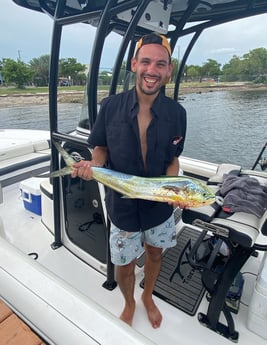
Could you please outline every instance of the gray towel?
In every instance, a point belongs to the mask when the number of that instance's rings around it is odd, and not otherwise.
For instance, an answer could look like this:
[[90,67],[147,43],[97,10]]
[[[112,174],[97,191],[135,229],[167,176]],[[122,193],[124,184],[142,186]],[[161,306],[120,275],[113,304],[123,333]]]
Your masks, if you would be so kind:
[[220,189],[220,193],[224,198],[223,205],[223,209],[227,212],[233,213],[236,212],[241,212],[252,213],[258,217],[262,217],[267,207],[267,186],[261,185],[257,179],[249,176],[237,176],[229,174],[224,176],[223,182]]

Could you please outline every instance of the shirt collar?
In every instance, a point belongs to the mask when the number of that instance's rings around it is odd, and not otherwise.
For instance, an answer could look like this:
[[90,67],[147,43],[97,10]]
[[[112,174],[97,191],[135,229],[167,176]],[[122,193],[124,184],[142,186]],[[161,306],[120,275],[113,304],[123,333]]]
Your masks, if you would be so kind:
[[[158,117],[158,111],[160,104],[162,96],[161,92],[160,91],[158,95],[156,98],[153,103],[151,107],[152,110],[154,115],[157,117]],[[138,105],[138,101],[137,94],[135,86],[132,90],[132,98],[131,113],[133,118],[136,114],[137,113],[133,112],[134,108],[140,106]]]

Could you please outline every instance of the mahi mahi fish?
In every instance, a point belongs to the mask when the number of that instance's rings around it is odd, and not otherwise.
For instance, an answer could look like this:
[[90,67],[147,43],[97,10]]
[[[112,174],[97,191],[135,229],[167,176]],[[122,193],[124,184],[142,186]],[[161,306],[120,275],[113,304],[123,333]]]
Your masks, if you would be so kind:
[[[122,194],[123,198],[134,198],[162,202],[175,202],[182,203],[186,207],[198,207],[211,204],[211,203],[215,202],[215,193],[203,183],[193,178],[189,178],[182,176],[143,177],[131,175],[100,167],[91,167],[92,171],[92,178],[98,182]],[[62,156],[67,166],[60,170],[55,171],[50,174],[51,177],[57,177],[66,175],[71,173],[73,169],[72,166],[76,161],[71,157],[59,143],[55,142],[55,146]]]

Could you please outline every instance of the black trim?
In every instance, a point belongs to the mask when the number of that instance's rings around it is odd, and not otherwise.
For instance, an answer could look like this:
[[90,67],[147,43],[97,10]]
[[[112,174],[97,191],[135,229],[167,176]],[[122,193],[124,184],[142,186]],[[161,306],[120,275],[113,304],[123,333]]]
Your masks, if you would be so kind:
[[27,171],[20,173],[17,171],[13,176],[3,179],[0,180],[0,185],[1,187],[5,187],[24,180],[32,177],[36,177],[36,176],[46,172],[49,170],[49,165],[44,165],[46,166],[38,167],[34,167],[36,168],[31,167],[31,169]]
[[1,180],[4,175],[16,172],[17,174],[17,171],[23,169],[28,168],[40,163],[45,162],[50,160],[50,154],[46,154],[42,156],[21,162],[13,164],[12,165],[1,168],[0,169],[0,174]]

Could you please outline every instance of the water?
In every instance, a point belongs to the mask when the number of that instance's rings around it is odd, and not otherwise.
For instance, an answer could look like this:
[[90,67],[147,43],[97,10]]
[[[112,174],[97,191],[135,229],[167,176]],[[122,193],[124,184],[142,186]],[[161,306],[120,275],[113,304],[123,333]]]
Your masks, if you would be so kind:
[[[240,165],[245,168],[251,168],[260,151],[267,139],[267,91],[258,90],[256,91],[225,91],[186,95],[183,101],[180,101],[187,110],[188,118],[188,129],[185,147],[183,155],[202,160],[207,160],[216,163],[235,163]],[[0,109],[0,128],[24,128],[49,130],[48,105],[38,105],[36,106],[31,106]],[[59,120],[59,130],[65,132],[73,130],[76,126],[78,122],[81,110],[81,104],[59,104],[58,116]]]
[[[11,128],[9,129],[21,128],[32,129],[49,130],[49,110],[48,105],[35,105],[31,106],[23,106],[11,108],[0,108],[0,128]],[[68,132],[74,129],[77,125],[80,116],[82,105],[75,103],[58,103],[58,129],[64,132]]]
[[188,120],[188,129],[185,147],[183,155],[202,160],[207,160],[216,163],[235,163],[240,165],[245,168],[251,168],[253,165],[260,151],[267,139],[267,91],[260,90],[254,91],[223,91],[207,93],[187,95],[182,103],[187,110]]

